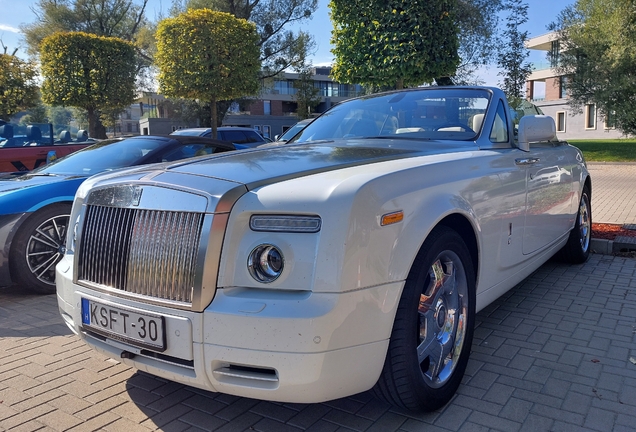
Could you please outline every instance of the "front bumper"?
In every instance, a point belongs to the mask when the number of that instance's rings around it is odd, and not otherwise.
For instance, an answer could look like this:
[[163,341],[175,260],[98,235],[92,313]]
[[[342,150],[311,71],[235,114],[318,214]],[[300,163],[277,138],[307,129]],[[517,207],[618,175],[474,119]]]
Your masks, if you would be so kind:
[[[142,303],[97,292],[73,283],[71,260],[67,256],[58,264],[56,277],[60,311],[68,326],[86,342],[97,350],[136,368],[161,377],[211,391],[258,399],[300,403],[314,403],[338,398],[368,390],[376,383],[383,366],[393,322],[403,283],[392,283],[341,294],[296,292],[236,288],[217,290],[215,300],[201,313],[191,312]],[[121,307],[159,314],[165,317],[167,345],[166,350],[160,354],[145,350],[92,333],[81,327],[80,298],[87,298]]]
[[22,212],[20,213],[4,215],[0,215],[0,286],[10,285],[13,281],[11,277],[10,268],[10,252],[12,243],[16,233],[24,221],[31,213]]

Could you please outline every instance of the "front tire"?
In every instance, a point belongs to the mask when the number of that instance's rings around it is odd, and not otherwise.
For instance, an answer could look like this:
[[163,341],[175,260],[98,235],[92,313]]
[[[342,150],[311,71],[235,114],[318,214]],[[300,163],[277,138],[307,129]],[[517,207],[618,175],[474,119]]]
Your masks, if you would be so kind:
[[460,235],[448,227],[438,227],[428,237],[417,256],[407,278],[399,304],[382,373],[374,388],[375,395],[393,405],[417,412],[433,411],[447,404],[456,392],[466,369],[473,337],[475,313],[475,274],[471,257],[467,247]]
[[36,212],[27,219],[15,237],[11,253],[11,270],[13,278],[21,285],[39,294],[55,294],[55,266],[63,258],[66,235],[72,205],[64,203],[52,205]]

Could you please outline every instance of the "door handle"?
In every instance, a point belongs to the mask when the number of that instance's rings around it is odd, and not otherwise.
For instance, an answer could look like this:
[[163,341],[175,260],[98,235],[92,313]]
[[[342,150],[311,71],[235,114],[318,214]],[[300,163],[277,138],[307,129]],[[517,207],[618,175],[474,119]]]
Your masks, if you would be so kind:
[[520,158],[515,160],[516,165],[531,165],[536,163],[540,161],[540,159],[538,158]]

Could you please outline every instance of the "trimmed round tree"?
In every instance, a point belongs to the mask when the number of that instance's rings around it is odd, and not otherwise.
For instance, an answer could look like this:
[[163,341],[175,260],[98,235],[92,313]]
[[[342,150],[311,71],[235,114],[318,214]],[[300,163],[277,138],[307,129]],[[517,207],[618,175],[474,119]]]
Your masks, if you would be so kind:
[[0,54],[0,118],[9,121],[10,117],[22,110],[34,107],[38,104],[38,89],[36,79],[37,72],[36,67],[32,62],[23,61],[14,55],[4,54]]
[[395,0],[331,0],[329,4],[334,29],[332,33],[333,53],[336,60],[331,74],[337,81],[345,83],[362,84],[368,86],[394,86],[398,88],[432,82],[435,78],[453,76],[459,62],[458,49],[458,32],[454,17],[456,4],[456,0],[414,0],[406,2]]
[[106,138],[105,130],[99,121],[100,111],[107,110],[123,109],[133,103],[135,99],[136,58],[134,46],[130,43],[118,38],[98,36],[81,32],[71,32],[69,33],[56,33],[43,39],[40,50],[41,72],[44,79],[42,86],[42,98],[45,103],[57,106],[70,106],[86,109],[88,117],[90,135],[97,138]]
[[260,68],[258,38],[255,25],[243,19],[239,19],[228,13],[214,11],[207,9],[198,9],[185,12],[174,18],[164,19],[159,23],[157,33],[157,50],[155,61],[159,69],[159,80],[161,92],[169,97],[193,99],[209,102],[212,110],[211,114],[212,136],[216,138],[217,124],[216,102],[220,100],[228,100],[256,94],[259,88],[258,75]]

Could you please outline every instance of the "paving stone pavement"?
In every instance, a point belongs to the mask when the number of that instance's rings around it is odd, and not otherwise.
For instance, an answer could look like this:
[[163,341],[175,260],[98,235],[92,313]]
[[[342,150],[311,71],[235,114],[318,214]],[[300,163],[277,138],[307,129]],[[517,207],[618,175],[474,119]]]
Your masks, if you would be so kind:
[[520,284],[478,314],[472,353],[464,381],[452,402],[439,411],[424,415],[414,415],[391,408],[366,393],[322,404],[282,404],[248,399],[203,391],[138,372],[114,360],[106,358],[90,349],[67,329],[58,313],[55,295],[39,296],[24,293],[19,287],[0,288],[0,431],[144,431],[148,430],[179,431],[187,430],[248,431],[544,431],[634,431],[636,421],[636,258],[594,254],[586,264],[572,266],[550,261]]
[[[594,254],[586,264],[573,266],[550,262],[478,314],[471,357],[463,383],[451,403],[439,411],[424,415],[415,415],[389,407],[366,393],[322,404],[280,404],[206,392],[144,374],[94,352],[69,331],[58,314],[56,296],[34,296],[17,287],[0,288],[0,431],[181,431],[185,430],[246,431],[433,431],[636,431],[636,258]],[[588,165],[593,178],[592,203],[594,222],[636,224],[636,164],[592,164]]]
[[592,180],[592,210],[593,222],[619,224],[636,224],[636,163],[589,163],[588,167]]

